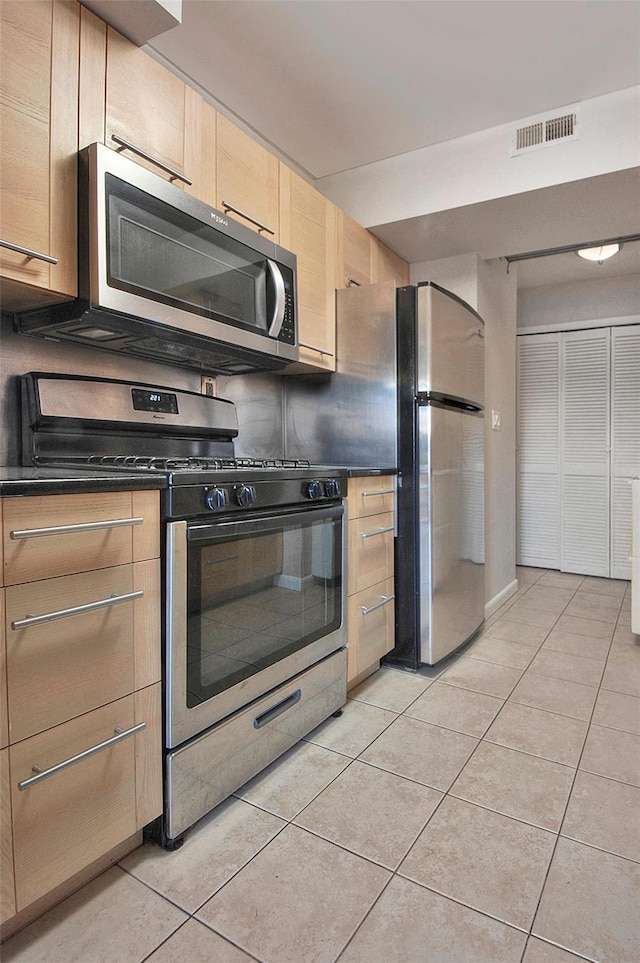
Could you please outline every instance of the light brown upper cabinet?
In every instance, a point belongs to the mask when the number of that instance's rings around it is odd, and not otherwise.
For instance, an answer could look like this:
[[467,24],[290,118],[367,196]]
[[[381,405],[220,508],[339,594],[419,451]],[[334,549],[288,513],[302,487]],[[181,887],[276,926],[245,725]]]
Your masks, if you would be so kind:
[[[110,27],[107,33],[106,83],[106,113],[105,144],[117,150],[121,145],[115,138],[126,141],[132,147],[122,149],[125,154],[160,175],[172,179],[171,175],[158,165],[164,165],[179,174],[189,177],[189,173],[184,170],[185,84],[178,78]],[[143,153],[148,155],[158,163],[144,159]],[[185,183],[177,178],[175,183]]]
[[301,361],[290,371],[335,371],[335,341],[336,207],[305,181],[284,165],[280,163],[280,243],[297,255],[298,309],[298,335]]
[[339,289],[353,285],[367,285],[371,283],[371,247],[373,239],[369,232],[346,213],[338,210],[337,227],[337,263],[338,269],[336,285]]
[[217,207],[248,227],[263,234],[274,241],[279,242],[279,163],[276,157],[222,115],[217,114]]
[[[76,217],[76,159],[78,122],[77,105],[79,34],[79,6],[71,0],[36,0],[26,3],[21,0],[5,0],[0,7],[0,125],[2,132],[2,163],[0,167],[0,239],[19,250],[0,247],[0,266],[3,306],[6,310],[60,300],[60,296],[74,296],[77,290]],[[55,292],[53,297],[45,295],[45,291]]]
[[371,234],[371,283],[394,281],[398,287],[409,284],[409,264],[383,244],[382,242]]

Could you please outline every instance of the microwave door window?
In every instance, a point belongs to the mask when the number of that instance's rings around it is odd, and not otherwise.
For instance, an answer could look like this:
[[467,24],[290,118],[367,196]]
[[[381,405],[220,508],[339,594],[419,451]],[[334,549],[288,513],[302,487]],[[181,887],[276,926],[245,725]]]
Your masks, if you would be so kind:
[[264,314],[265,294],[264,264],[249,248],[142,193],[135,191],[154,208],[166,208],[166,217],[113,193],[109,197],[109,282],[112,286],[215,319],[224,320],[249,329],[266,330],[267,322]]

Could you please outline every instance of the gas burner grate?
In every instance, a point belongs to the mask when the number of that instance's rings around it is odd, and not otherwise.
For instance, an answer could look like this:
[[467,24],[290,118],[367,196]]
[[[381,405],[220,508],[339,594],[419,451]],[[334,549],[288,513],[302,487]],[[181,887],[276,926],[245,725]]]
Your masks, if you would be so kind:
[[310,470],[310,461],[298,459],[260,459],[245,457],[218,457],[196,456],[172,457],[121,455],[110,455],[67,456],[55,459],[39,460],[41,464],[58,467],[77,468],[97,468],[113,470],[163,472],[194,471],[231,471],[249,469],[267,470],[274,469]]

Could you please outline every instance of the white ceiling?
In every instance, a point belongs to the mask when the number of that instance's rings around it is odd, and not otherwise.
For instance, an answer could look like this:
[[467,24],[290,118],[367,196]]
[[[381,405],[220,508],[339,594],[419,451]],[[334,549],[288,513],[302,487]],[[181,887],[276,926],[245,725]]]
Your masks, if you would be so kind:
[[[152,49],[313,179],[640,84],[640,4],[635,0],[448,0],[441,2],[390,0],[183,0],[182,24],[149,42]],[[375,232],[408,261],[419,261],[477,250],[485,257],[563,245],[569,233],[578,242],[640,231],[640,191],[636,172],[625,172],[383,226]],[[584,267],[576,256],[522,262],[518,267],[519,286],[574,279]],[[604,270],[638,271],[637,245],[628,245]]]

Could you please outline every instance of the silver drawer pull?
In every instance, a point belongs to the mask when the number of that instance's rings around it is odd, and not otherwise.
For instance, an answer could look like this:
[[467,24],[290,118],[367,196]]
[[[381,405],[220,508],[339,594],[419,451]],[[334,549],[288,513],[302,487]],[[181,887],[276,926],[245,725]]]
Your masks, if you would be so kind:
[[378,490],[366,491],[362,492],[362,497],[368,497],[380,495],[391,494],[395,494],[395,489],[391,488],[392,489]]
[[264,726],[299,702],[301,698],[301,689],[297,689],[296,691],[279,703],[263,713],[254,719],[253,726],[257,729]]
[[23,255],[29,259],[37,259],[54,265],[58,265],[58,259],[49,255],[6,241],[0,239],[0,247],[5,248],[9,250]]
[[299,346],[315,351],[323,355],[332,356],[333,352],[329,351],[324,348],[319,347],[305,342],[299,342]]
[[364,539],[390,532],[394,531],[394,526],[389,526],[367,532],[361,533],[361,538]]
[[179,180],[191,187],[193,182],[183,174],[177,171],[151,155],[147,152],[116,134],[112,134],[111,139],[120,145],[120,150],[126,149],[154,165],[165,172],[170,175],[171,180]]
[[260,222],[247,213],[224,201],[222,201],[222,206],[225,213],[231,212],[239,216],[253,224],[258,228],[259,233],[263,231],[271,235],[275,235],[275,231]]
[[369,607],[361,606],[361,610],[363,615],[365,616],[387,604],[395,599],[395,595],[391,595],[389,596],[381,596],[380,601]]
[[144,592],[140,590],[123,595],[113,595],[108,598],[61,610],[36,616],[28,614],[24,619],[11,622],[11,630],[19,630],[65,618],[88,613],[104,608],[143,597]]
[[114,729],[114,736],[59,763],[45,770],[36,765],[32,766],[32,771],[36,774],[18,783],[18,790],[23,791],[39,782],[64,770],[132,736],[146,728],[147,723],[143,722],[127,730],[123,730],[119,728]]
[[10,532],[10,537],[12,540],[32,538],[54,535],[80,533],[90,531],[137,525],[142,524],[145,520],[141,517],[131,517],[133,518],[117,519],[75,524],[37,529],[15,530]]

